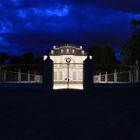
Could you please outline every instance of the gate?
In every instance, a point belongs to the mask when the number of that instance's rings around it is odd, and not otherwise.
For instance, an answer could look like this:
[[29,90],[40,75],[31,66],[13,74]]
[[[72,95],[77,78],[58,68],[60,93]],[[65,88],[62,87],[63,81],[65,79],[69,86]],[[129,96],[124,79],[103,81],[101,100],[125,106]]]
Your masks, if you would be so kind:
[[83,63],[70,63],[70,59],[67,59],[66,63],[54,63],[53,78],[53,89],[83,89]]

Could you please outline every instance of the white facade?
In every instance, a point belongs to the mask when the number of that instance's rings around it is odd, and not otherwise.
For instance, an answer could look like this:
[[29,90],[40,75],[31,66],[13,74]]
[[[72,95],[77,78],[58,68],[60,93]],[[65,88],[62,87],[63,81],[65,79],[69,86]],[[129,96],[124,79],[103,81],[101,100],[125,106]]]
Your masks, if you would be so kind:
[[[86,53],[83,49],[82,51],[82,46],[78,47],[76,47],[72,45],[65,45],[63,46],[57,47],[55,46],[52,51],[51,49],[50,57],[53,61],[54,65],[53,76],[54,83],[53,85],[53,89],[61,89],[65,88],[78,89],[83,89],[83,62],[87,57]],[[71,62],[67,62],[67,58],[69,61]],[[44,58],[46,58],[45,55]]]

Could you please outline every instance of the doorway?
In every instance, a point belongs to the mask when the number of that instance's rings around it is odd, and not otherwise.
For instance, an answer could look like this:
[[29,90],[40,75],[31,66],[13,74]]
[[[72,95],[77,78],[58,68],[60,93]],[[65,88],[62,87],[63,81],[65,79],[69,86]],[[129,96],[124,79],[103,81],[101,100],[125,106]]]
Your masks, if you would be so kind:
[[68,63],[54,63],[53,82],[54,80],[53,85],[54,83],[53,88],[54,89],[83,89],[83,63],[70,63],[70,60],[65,61]]

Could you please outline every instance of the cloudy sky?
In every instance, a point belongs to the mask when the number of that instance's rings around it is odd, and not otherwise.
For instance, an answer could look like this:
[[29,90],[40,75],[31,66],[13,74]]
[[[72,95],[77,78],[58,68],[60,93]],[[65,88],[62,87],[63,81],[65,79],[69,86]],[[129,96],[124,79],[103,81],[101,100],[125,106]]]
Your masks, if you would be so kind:
[[130,21],[133,17],[137,17],[140,12],[140,0],[0,0],[0,52],[6,52],[12,54],[20,54],[28,51],[32,51],[36,54],[41,54],[54,46],[52,45],[58,45],[67,43],[79,45],[82,45],[87,48],[94,44],[104,44],[112,46],[115,50],[116,53],[118,53],[121,47],[129,38],[133,30],[130,25]]

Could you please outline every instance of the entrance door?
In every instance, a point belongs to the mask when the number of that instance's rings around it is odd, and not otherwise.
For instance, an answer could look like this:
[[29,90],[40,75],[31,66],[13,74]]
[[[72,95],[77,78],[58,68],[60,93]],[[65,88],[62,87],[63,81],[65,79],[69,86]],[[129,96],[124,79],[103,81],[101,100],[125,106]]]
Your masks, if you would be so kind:
[[54,84],[53,88],[56,89],[83,89],[83,64],[81,63],[55,63],[54,66]]

